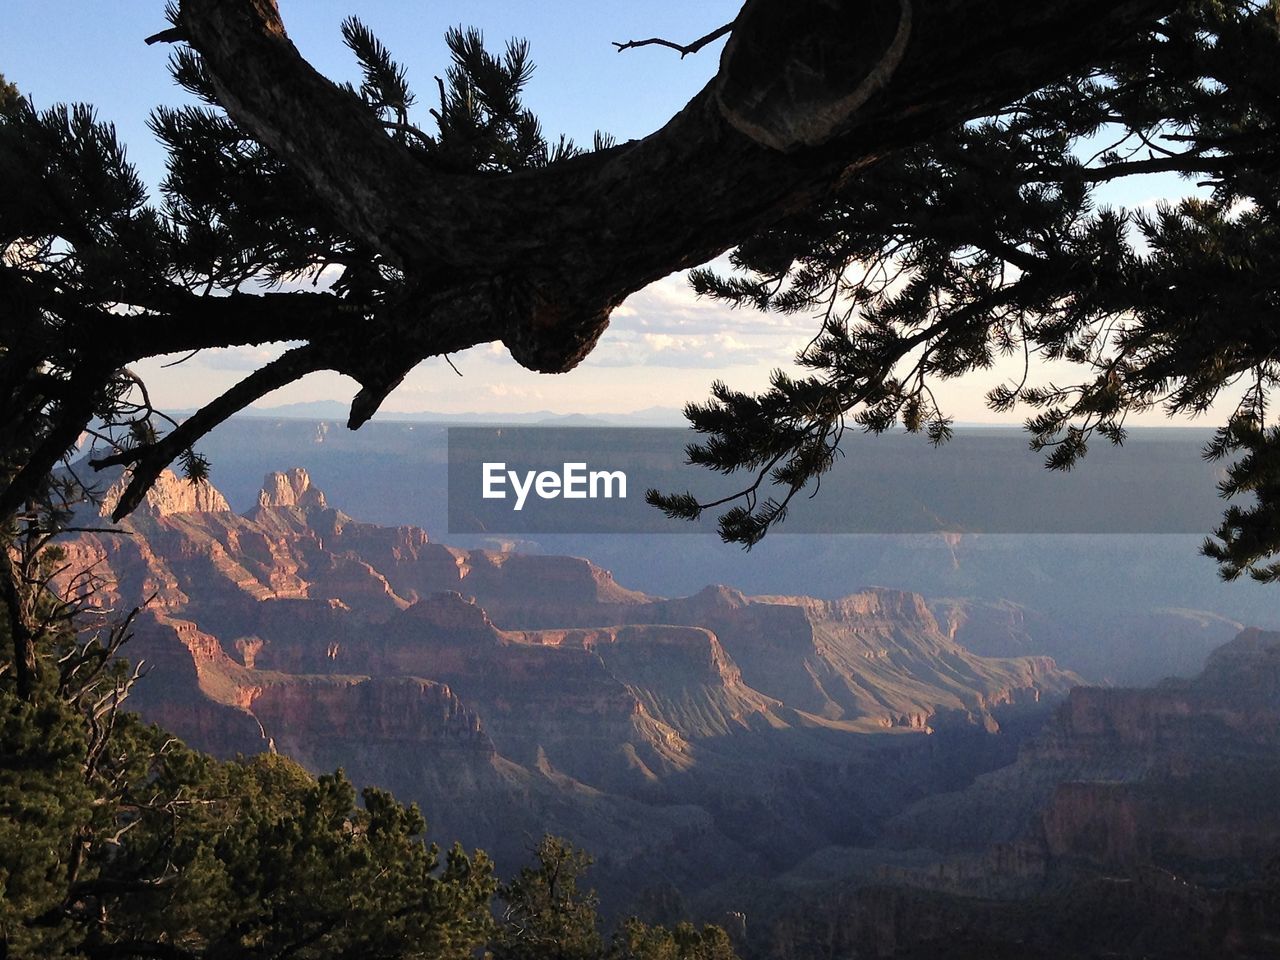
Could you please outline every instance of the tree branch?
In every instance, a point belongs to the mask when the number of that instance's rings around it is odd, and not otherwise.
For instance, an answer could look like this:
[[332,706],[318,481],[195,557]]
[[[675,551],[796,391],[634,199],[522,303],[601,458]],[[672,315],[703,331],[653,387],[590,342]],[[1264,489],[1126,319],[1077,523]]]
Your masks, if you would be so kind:
[[[1092,168],[1056,171],[1058,181],[1075,177],[1085,182],[1101,183],[1129,176],[1169,172],[1189,174],[1216,174],[1264,162],[1272,157],[1260,153],[1238,154],[1227,156],[1208,156],[1192,153],[1169,155],[1139,160],[1121,161]],[[1053,175],[1055,171],[1044,171],[1046,177]]]
[[223,296],[202,296],[175,286],[163,292],[146,294],[133,298],[133,303],[154,313],[124,316],[102,312],[95,319],[105,346],[124,366],[148,357],[206,349],[328,338],[364,327],[364,317],[373,306],[353,304],[333,294],[306,291],[253,293],[234,292]]
[[39,672],[39,663],[35,646],[35,637],[26,619],[19,584],[19,573],[6,546],[0,546],[0,601],[6,609],[6,618],[13,648],[13,660],[17,696],[23,700],[30,700],[36,687]]
[[[73,335],[78,343],[92,344],[96,354],[121,367],[149,357],[195,350],[323,338],[368,329],[365,317],[379,306],[374,303],[358,303],[330,292],[309,291],[247,293],[238,291],[214,295],[193,292],[177,282],[161,281],[112,291],[111,301],[131,308],[135,312],[123,313],[86,305],[82,290],[62,284],[52,271],[27,271],[21,279],[31,286],[32,299],[70,321],[59,337]],[[58,388],[65,386],[59,378],[37,374],[28,378],[22,389],[29,393],[43,386]],[[33,338],[41,333],[38,327],[28,333]]]
[[10,517],[43,487],[49,475],[77,441],[81,432],[93,417],[97,404],[98,392],[113,370],[98,359],[75,372],[67,382],[64,397],[58,401],[50,419],[52,426],[42,435],[36,448],[22,460],[22,466],[0,489],[0,520]]
[[498,177],[444,173],[394,140],[355,98],[316,73],[291,44],[272,0],[182,0],[180,23],[204,61],[226,111],[300,175],[343,226],[435,291],[486,280],[496,285],[486,322],[505,325],[503,339],[519,363],[548,373],[569,370],[593,347],[611,312],[628,295],[671,272],[705,263],[752,234],[823,198],[842,181],[891,151],[1001,106],[1052,79],[1096,61],[1179,5],[1177,0],[1049,0],[1040,4],[995,0],[976,18],[967,0],[932,2],[912,18],[909,0],[858,0],[858,31],[848,30],[854,0],[748,0],[734,23],[719,75],[661,130],[639,141],[532,170]]
[[664,39],[655,37],[643,40],[633,40],[625,42],[612,42],[618,52],[650,45],[658,45],[672,49],[680,53],[681,59],[688,55],[696,53],[715,40],[730,33],[734,26],[734,21],[732,21],[688,44],[683,45]]
[[129,465],[132,477],[113,510],[112,517],[117,522],[135,509],[163,470],[179,455],[212,429],[232,415],[273,390],[292,382],[309,373],[332,367],[327,352],[312,344],[294,348],[254,372],[196,413],[155,443],[138,445],[110,456],[91,460],[89,464],[97,470],[114,465]]
[[298,171],[324,199],[347,228],[395,264],[432,259],[442,266],[459,265],[477,251],[472,247],[458,252],[450,249],[449,239],[432,240],[422,228],[463,221],[487,236],[480,186],[468,177],[441,173],[426,166],[414,153],[385,134],[380,123],[359,100],[315,71],[290,42],[274,0],[186,0],[180,5],[180,27],[205,61],[222,105],[259,140]]

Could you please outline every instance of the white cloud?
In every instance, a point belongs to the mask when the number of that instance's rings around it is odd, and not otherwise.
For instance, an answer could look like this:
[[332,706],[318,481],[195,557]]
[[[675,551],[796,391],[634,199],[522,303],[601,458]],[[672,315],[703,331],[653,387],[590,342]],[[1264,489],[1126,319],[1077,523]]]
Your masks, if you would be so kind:
[[185,362],[212,370],[243,372],[250,372],[273,360],[286,350],[288,345],[272,345],[270,346],[244,346],[215,350],[203,351]]
[[697,296],[689,285],[686,273],[678,273],[655,282],[627,299],[612,315],[611,333],[619,329],[698,334],[714,334],[727,329],[773,331],[804,329],[813,326],[816,330],[816,321],[804,315],[790,316],[762,312],[749,308],[735,308],[725,303]]

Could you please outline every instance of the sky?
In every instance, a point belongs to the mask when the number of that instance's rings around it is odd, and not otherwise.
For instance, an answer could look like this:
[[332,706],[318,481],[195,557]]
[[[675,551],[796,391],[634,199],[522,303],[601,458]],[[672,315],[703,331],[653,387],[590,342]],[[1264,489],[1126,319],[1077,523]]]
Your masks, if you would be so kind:
[[[477,26],[494,48],[510,37],[527,37],[537,69],[524,97],[551,136],[564,133],[585,144],[598,129],[624,140],[648,135],[681,108],[715,73],[723,40],[683,60],[673,51],[652,47],[617,53],[611,42],[656,36],[687,42],[732,19],[741,0],[618,2],[614,0],[471,0],[417,0],[282,0],[280,7],[289,35],[312,64],[334,80],[356,80],[356,64],[340,40],[342,18],[356,11],[407,68],[411,85],[421,93],[430,89],[448,61],[442,36],[451,25]],[[516,365],[499,344],[478,347],[451,357],[462,378],[442,359],[427,360],[387,399],[381,417],[416,411],[501,413],[545,410],[561,413],[619,413],[702,400],[717,377],[740,389],[761,389],[773,367],[792,368],[791,359],[817,329],[812,318],[759,314],[695,298],[683,276],[675,274],[635,294],[616,311],[600,345],[576,370],[564,375],[536,375]],[[166,47],[146,47],[143,38],[166,27],[162,0],[123,0],[119,3],[6,0],[0,42],[0,71],[41,107],[58,102],[90,102],[117,130],[145,181],[154,188],[163,175],[163,153],[145,126],[152,107],[187,102],[168,74]],[[280,350],[245,348],[204,352],[174,367],[164,357],[139,366],[157,403],[175,409],[190,409],[213,398]],[[1020,422],[1025,413],[993,415],[982,402],[988,388],[1021,374],[1002,367],[940,387],[942,407],[961,422]],[[358,386],[340,375],[321,372],[276,392],[258,406],[351,398]],[[1170,177],[1113,185],[1105,201],[1142,206],[1186,192],[1186,185]],[[1134,422],[1164,423],[1158,414]]]

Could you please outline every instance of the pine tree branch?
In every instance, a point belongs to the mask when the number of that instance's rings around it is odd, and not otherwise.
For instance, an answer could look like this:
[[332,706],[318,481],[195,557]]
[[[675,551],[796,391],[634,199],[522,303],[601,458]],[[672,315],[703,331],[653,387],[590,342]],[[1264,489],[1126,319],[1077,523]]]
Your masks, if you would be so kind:
[[[455,278],[502,278],[507,343],[518,361],[539,371],[567,371],[590,350],[616,304],[651,281],[711,259],[761,229],[819,200],[840,182],[892,150],[1004,105],[1046,81],[1105,57],[1134,31],[1179,7],[1177,0],[1056,0],[1034,5],[1000,0],[977,21],[965,0],[932,3],[905,28],[908,0],[858,2],[859,31],[829,29],[853,14],[853,0],[749,0],[735,22],[719,75],[662,129],[642,140],[534,170],[496,177],[446,174],[388,135],[364,105],[312,70],[289,41],[271,0],[182,0],[180,18],[229,114],[301,177],[347,230],[434,289],[446,289]],[[774,148],[796,125],[799,117],[804,143],[785,151]]]
[[326,338],[363,328],[369,305],[355,305],[331,293],[295,292],[241,293],[205,296],[174,287],[161,293],[136,297],[133,304],[153,312],[137,315],[101,314],[97,321],[108,338],[104,344],[123,365],[150,357],[207,349]]
[[[100,367],[125,366],[149,357],[206,349],[314,339],[367,330],[366,316],[376,307],[371,303],[359,303],[333,293],[308,291],[248,293],[238,291],[213,295],[200,294],[168,281],[111,291],[109,298],[117,307],[109,311],[86,302],[82,290],[60,283],[52,272],[28,271],[21,277],[41,306],[67,320],[66,328],[28,331],[29,338],[46,334],[61,343],[70,335],[103,358]],[[41,389],[66,394],[66,381],[36,371],[20,388],[25,395]]]
[[1089,183],[1103,183],[1130,176],[1163,173],[1204,174],[1219,174],[1261,163],[1274,162],[1274,154],[1256,153],[1234,154],[1226,156],[1207,156],[1196,153],[1184,153],[1171,156],[1153,157],[1141,160],[1120,161],[1095,167],[1073,168],[1044,168],[1037,170],[1032,182],[1060,182],[1074,178]]
[[41,435],[34,449],[23,458],[21,468],[0,487],[0,520],[7,519],[19,510],[45,486],[48,477],[69,450],[74,447],[82,431],[92,418],[97,407],[97,392],[109,378],[113,368],[102,363],[102,358],[97,358],[79,369],[67,380],[63,398],[56,403],[50,415],[51,425]]
[[[744,501],[748,521],[759,521],[750,536],[728,530],[724,522],[732,513],[721,514],[721,537],[727,541],[743,543],[748,549],[760,539],[774,523],[781,521],[791,501],[813,479],[820,481],[820,475],[807,477],[800,483],[791,484],[782,500],[776,504],[771,501],[763,507],[769,516],[761,521],[756,513],[760,490],[781,462],[796,455],[805,444],[822,443],[838,448],[841,432],[840,419],[875,395],[893,375],[898,364],[918,347],[925,347],[907,380],[916,378],[920,392],[931,393],[923,378],[929,357],[951,333],[962,330],[980,317],[1016,301],[1028,281],[1025,277],[998,289],[985,299],[972,301],[916,331],[902,335],[884,348],[874,367],[852,382],[835,379],[823,386],[831,402],[829,416],[809,423],[786,447],[772,454],[748,475],[754,478],[749,484],[714,500],[703,501],[691,500],[689,519],[696,519],[705,511],[739,501]],[[646,501],[660,508],[680,498],[651,490],[646,493]]]
[[[66,312],[88,345],[104,349],[95,382],[55,407],[55,424],[39,449],[40,476],[65,453],[94,412],[92,399],[118,366],[146,356],[247,343],[307,341],[239,384],[149,449],[125,500],[137,504],[149,480],[194,439],[262,394],[315,368],[347,371],[363,385],[352,407],[352,426],[365,420],[420,359],[500,339],[527,368],[551,372],[568,370],[592,350],[614,307],[635,290],[674,271],[700,264],[815,202],[889,153],[997,108],[1054,78],[1110,54],[1130,33],[1178,7],[1177,0],[1048,0],[1040,4],[996,0],[988,15],[975,19],[966,0],[941,0],[910,20],[910,0],[858,0],[859,31],[828,29],[855,9],[853,0],[748,0],[733,25],[719,75],[662,129],[640,141],[504,177],[444,173],[386,132],[366,104],[315,72],[288,40],[274,0],[183,0],[171,40],[188,39],[226,112],[306,186],[339,229],[376,252],[405,278],[395,304],[362,303],[322,294],[203,297],[175,289],[134,291],[143,316],[120,316],[69,307]],[[797,147],[774,148],[799,116],[808,126]],[[1,516],[21,505],[21,483],[0,492]]]
[[5,608],[8,630],[13,648],[12,653],[17,697],[22,700],[28,700],[32,697],[37,685],[39,674],[39,663],[35,646],[35,637],[25,616],[19,582],[19,572],[11,556],[7,545],[0,545],[0,603]]
[[216,399],[203,407],[155,443],[137,445],[113,455],[91,460],[90,465],[96,470],[115,465],[125,465],[131,468],[131,479],[112,512],[112,519],[117,522],[135,509],[163,470],[184,451],[215,427],[266,394],[307,374],[332,367],[328,352],[309,343],[289,351],[255,371]]
[[[355,430],[373,416],[387,396],[421,360],[458,351],[477,342],[488,342],[501,336],[501,328],[477,320],[485,315],[484,309],[471,309],[455,295],[436,299],[434,313],[429,300],[424,313],[391,307],[375,317],[338,314],[344,323],[340,331],[330,335],[316,334],[314,340],[292,349],[262,367],[192,415],[154,444],[142,444],[90,462],[96,470],[115,465],[131,466],[132,476],[112,515],[116,522],[134,510],[164,469],[211,430],[268,393],[313,372],[328,369],[348,375],[362,385],[353,401],[348,426]],[[487,307],[494,292],[485,284],[470,291],[477,304]],[[289,302],[298,294],[275,295]],[[227,298],[195,298],[216,303]]]
[[144,43],[149,46],[159,43],[174,43],[185,42],[189,39],[185,30],[177,27],[172,27],[152,35],[145,38]]
[[679,52],[682,60],[687,55],[696,53],[709,44],[731,32],[736,21],[732,21],[690,43],[682,45],[665,39],[655,37],[642,40],[633,40],[625,42],[612,42],[618,52],[650,45],[659,45]]

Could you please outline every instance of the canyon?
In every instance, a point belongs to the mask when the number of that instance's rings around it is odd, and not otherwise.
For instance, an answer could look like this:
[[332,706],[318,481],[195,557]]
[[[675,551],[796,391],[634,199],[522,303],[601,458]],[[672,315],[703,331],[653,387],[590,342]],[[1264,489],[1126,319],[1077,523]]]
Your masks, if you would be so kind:
[[[417,527],[364,524],[331,505],[304,469],[269,473],[249,510],[238,514],[216,490],[165,475],[136,514],[115,528],[89,506],[76,525],[102,527],[64,543],[67,570],[91,570],[101,585],[92,602],[119,612],[139,606],[127,655],[147,672],[128,703],[194,747],[223,757],[277,750],[320,772],[340,767],[357,783],[383,786],[424,808],[434,840],[486,848],[503,864],[519,864],[542,833],[559,833],[598,853],[591,881],[616,908],[670,921],[674,909],[718,920],[730,910],[750,932],[750,952],[772,956],[904,956],[954,941],[957,927],[977,944],[1030,943],[1028,956],[1076,956],[1035,919],[1110,904],[1117,930],[1143,936],[1143,904],[1196,917],[1161,934],[1198,944],[1270,945],[1265,880],[1280,849],[1280,822],[1268,803],[1280,781],[1280,635],[1246,630],[1213,654],[1201,675],[1144,689],[1094,688],[1047,656],[1053,629],[1016,604],[873,587],[836,599],[746,593],[720,584],[674,599],[630,589],[584,558],[445,546]],[[1223,618],[1183,611],[1144,629],[1186,630],[1195,642],[1239,626]]]

